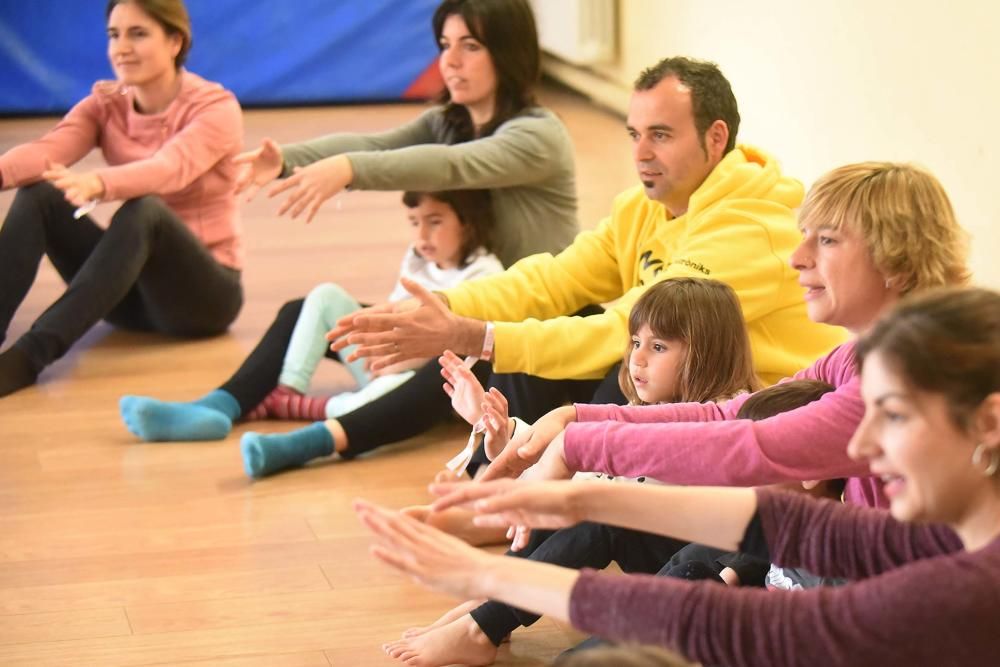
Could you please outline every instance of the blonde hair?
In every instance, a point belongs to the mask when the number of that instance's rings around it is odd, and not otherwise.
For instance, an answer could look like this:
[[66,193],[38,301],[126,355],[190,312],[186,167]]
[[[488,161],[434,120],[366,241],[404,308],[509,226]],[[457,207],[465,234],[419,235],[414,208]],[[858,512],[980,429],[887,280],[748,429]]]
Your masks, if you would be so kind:
[[651,286],[634,305],[629,315],[629,337],[619,375],[619,386],[632,405],[646,404],[638,396],[628,367],[633,347],[631,339],[644,325],[648,325],[655,337],[667,340],[679,340],[688,344],[677,383],[677,394],[671,400],[678,402],[701,402],[726,399],[740,393],[760,389],[761,383],[754,371],[749,339],[738,298],[730,286],[717,280],[678,277],[666,279]]
[[869,249],[875,266],[904,294],[915,290],[948,285],[963,285],[970,279],[966,264],[967,235],[957,222],[952,206],[940,182],[926,170],[910,164],[885,162],[864,162],[840,167],[822,176],[808,192],[799,214],[800,225],[807,229],[826,228],[836,230],[846,227],[861,234]]

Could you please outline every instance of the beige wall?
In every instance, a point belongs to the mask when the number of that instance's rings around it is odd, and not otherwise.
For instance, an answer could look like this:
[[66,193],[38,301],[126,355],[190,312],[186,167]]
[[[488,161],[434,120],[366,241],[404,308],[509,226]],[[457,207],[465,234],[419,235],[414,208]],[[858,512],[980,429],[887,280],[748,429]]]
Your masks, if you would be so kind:
[[[1000,138],[1000,42],[994,34],[1000,23],[1000,4],[981,0],[953,0],[944,4],[934,0],[840,0],[828,3],[792,0],[751,3],[735,0],[619,0],[619,50],[617,62],[593,69],[607,82],[602,96],[605,103],[621,108],[628,96],[628,86],[640,69],[666,55],[685,54],[717,61],[734,86],[743,119],[740,140],[762,146],[779,157],[788,171],[808,184],[825,171],[840,164],[871,159],[911,161],[925,165],[944,182],[962,222],[972,235],[972,263],[976,282],[1000,289],[1000,263],[991,256],[1000,250]],[[589,84],[590,93],[602,87]]]

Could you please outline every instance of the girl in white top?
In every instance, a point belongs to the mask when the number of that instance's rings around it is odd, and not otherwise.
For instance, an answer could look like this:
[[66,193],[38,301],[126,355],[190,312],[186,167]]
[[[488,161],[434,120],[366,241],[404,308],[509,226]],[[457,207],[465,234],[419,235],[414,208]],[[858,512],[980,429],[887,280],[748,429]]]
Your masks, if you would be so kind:
[[[403,196],[415,237],[403,257],[399,278],[389,301],[403,300],[410,296],[402,281],[408,279],[430,290],[446,289],[466,280],[503,272],[502,263],[489,251],[492,221],[489,190],[458,190],[432,193],[406,192]],[[336,284],[325,283],[314,288],[306,298],[286,353],[277,388],[247,418],[252,419],[333,419],[370,402],[399,386],[413,375],[412,367],[374,376],[366,369],[364,359],[344,363],[358,384],[359,389],[327,397],[305,396],[316,367],[329,348],[326,334],[338,319],[363,307],[356,299]],[[252,431],[243,435],[241,445],[245,470],[249,476],[257,478],[302,465],[316,457],[333,454],[332,438],[324,421],[318,421],[311,426],[285,434],[264,435]],[[349,353],[338,357],[346,359]]]

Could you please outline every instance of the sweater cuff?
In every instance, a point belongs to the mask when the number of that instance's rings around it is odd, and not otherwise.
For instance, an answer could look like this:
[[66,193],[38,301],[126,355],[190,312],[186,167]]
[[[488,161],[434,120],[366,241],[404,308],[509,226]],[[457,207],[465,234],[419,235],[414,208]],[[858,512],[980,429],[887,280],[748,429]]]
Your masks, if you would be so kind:
[[606,598],[601,591],[601,575],[599,571],[584,567],[570,592],[569,617],[571,625],[580,630],[587,632],[596,632],[601,628],[606,628],[603,617],[610,609]]

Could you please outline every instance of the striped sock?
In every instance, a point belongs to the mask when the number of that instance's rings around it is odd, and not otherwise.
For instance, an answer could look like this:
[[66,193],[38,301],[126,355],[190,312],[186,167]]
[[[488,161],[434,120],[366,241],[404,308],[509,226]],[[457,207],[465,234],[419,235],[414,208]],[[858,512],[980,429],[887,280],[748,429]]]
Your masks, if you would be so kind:
[[326,419],[326,407],[329,397],[313,397],[305,395],[285,385],[279,385],[257,406],[247,414],[246,419],[251,420],[296,420],[321,421]]

